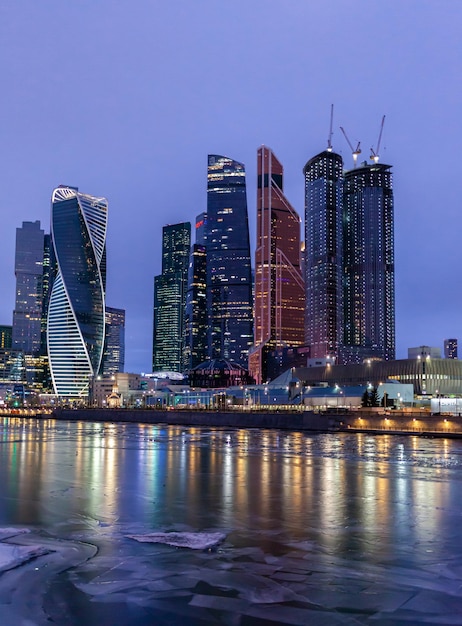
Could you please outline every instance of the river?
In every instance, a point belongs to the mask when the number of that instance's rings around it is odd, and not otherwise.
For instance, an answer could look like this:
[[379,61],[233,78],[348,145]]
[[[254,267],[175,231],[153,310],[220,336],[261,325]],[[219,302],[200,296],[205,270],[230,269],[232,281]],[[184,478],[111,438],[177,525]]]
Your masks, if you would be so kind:
[[14,418],[0,418],[0,622],[2,626],[41,625],[193,625],[268,626],[278,624],[321,626],[372,624],[376,626],[423,624],[462,624],[462,441],[456,440],[353,433],[316,434],[273,430],[196,428],[155,425],[70,422]]

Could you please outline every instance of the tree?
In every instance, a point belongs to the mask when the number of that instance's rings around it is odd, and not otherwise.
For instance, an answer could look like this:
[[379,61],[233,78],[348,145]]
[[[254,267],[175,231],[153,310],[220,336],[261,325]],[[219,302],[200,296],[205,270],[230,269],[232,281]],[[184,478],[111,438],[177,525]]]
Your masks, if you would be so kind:
[[374,387],[370,393],[370,406],[373,407],[378,407],[381,405],[380,404],[377,387]]
[[363,408],[370,407],[370,396],[368,391],[367,388],[366,388],[363,394],[361,402],[361,405]]

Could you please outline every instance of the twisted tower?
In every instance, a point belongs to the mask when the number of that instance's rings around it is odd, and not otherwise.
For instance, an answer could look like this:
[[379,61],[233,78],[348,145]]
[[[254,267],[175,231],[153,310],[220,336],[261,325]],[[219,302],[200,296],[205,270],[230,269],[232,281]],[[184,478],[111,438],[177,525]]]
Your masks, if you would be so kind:
[[56,264],[56,271],[49,303],[47,326],[47,343],[50,367],[55,393],[62,397],[84,397],[88,395],[90,379],[99,372],[104,347],[105,321],[106,240],[108,200],[80,193],[76,188],[61,186],[54,190],[52,196],[51,233]]

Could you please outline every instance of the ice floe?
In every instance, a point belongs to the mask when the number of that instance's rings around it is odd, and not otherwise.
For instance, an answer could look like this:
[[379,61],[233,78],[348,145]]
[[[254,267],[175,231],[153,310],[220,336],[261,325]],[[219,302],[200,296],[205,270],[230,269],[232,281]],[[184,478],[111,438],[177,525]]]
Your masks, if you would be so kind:
[[4,528],[0,528],[0,541],[2,541],[8,538],[16,536],[20,534],[30,533],[30,530],[26,528],[2,527]]
[[220,543],[226,538],[225,534],[218,532],[200,532],[196,533],[186,532],[169,532],[165,533],[153,533],[138,535],[127,535],[127,537],[140,542],[156,543],[160,543],[176,547],[183,547],[198,550],[202,550],[214,547]]
[[22,546],[10,544],[0,543],[0,572],[15,568],[21,565],[31,559],[48,553],[49,551],[45,547],[38,545]]

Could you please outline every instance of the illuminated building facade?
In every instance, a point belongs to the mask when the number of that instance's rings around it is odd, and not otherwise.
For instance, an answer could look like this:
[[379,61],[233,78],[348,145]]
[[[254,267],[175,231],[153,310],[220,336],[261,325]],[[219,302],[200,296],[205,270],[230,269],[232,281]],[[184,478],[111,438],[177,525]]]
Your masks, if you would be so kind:
[[454,338],[450,339],[444,339],[444,358],[449,359],[458,359],[458,343],[457,339]]
[[195,243],[201,245],[205,246],[207,237],[207,212],[203,212],[196,217],[195,232]]
[[183,372],[186,368],[184,347],[185,343],[185,311],[191,235],[191,226],[189,222],[172,225],[168,225],[163,228],[162,249],[162,273],[154,278],[154,314],[153,337],[153,371],[168,371]]
[[111,307],[106,307],[105,314],[105,340],[104,351],[101,370],[103,375],[110,375],[124,371],[125,355],[125,310]]
[[43,293],[44,232],[40,226],[40,221],[33,222],[23,222],[22,227],[16,229],[15,272],[16,280],[16,295],[15,308],[13,314],[12,339],[12,346],[14,350],[20,350],[28,354],[39,354],[41,345],[41,333]]
[[52,194],[51,231],[56,270],[50,297],[47,327],[47,343],[50,367],[54,390],[58,396],[70,398],[87,398],[90,380],[99,372],[103,353],[105,330],[105,255],[108,205],[106,199],[80,193],[76,188],[62,186],[55,189]]
[[331,151],[326,150],[309,160],[303,169],[305,180],[305,249],[304,262],[306,294],[305,323],[305,343],[310,346],[310,358],[333,357],[336,362],[343,341],[343,310],[342,277],[343,250],[342,231],[342,182],[343,162],[341,156]]
[[365,164],[344,173],[343,200],[343,254],[344,308],[344,345],[342,359],[343,363],[361,362],[365,359],[374,357],[392,361],[395,357],[395,298],[394,275],[394,226],[392,181],[391,166],[383,164]]
[[0,325],[0,349],[3,350],[12,348],[12,325]]
[[188,275],[188,288],[186,300],[186,307],[185,330],[186,337],[185,346],[185,357],[188,371],[207,359],[207,317],[206,294],[206,246],[195,243],[192,248],[190,259]]
[[301,221],[299,216],[283,194],[283,167],[269,148],[262,146],[258,151],[257,229],[257,243],[255,259],[255,305],[254,309],[255,329],[255,339],[249,359],[249,371],[258,384],[267,380],[266,362],[269,351],[284,347],[296,347],[304,344],[304,311],[305,301],[304,282],[300,266],[300,235]]
[[213,359],[224,359],[248,368],[248,353],[253,341],[252,294],[250,250],[246,190],[246,182],[244,165],[227,157],[219,155],[209,155],[208,160],[207,187],[207,220],[206,241],[207,263],[206,291],[208,330],[208,358]]

